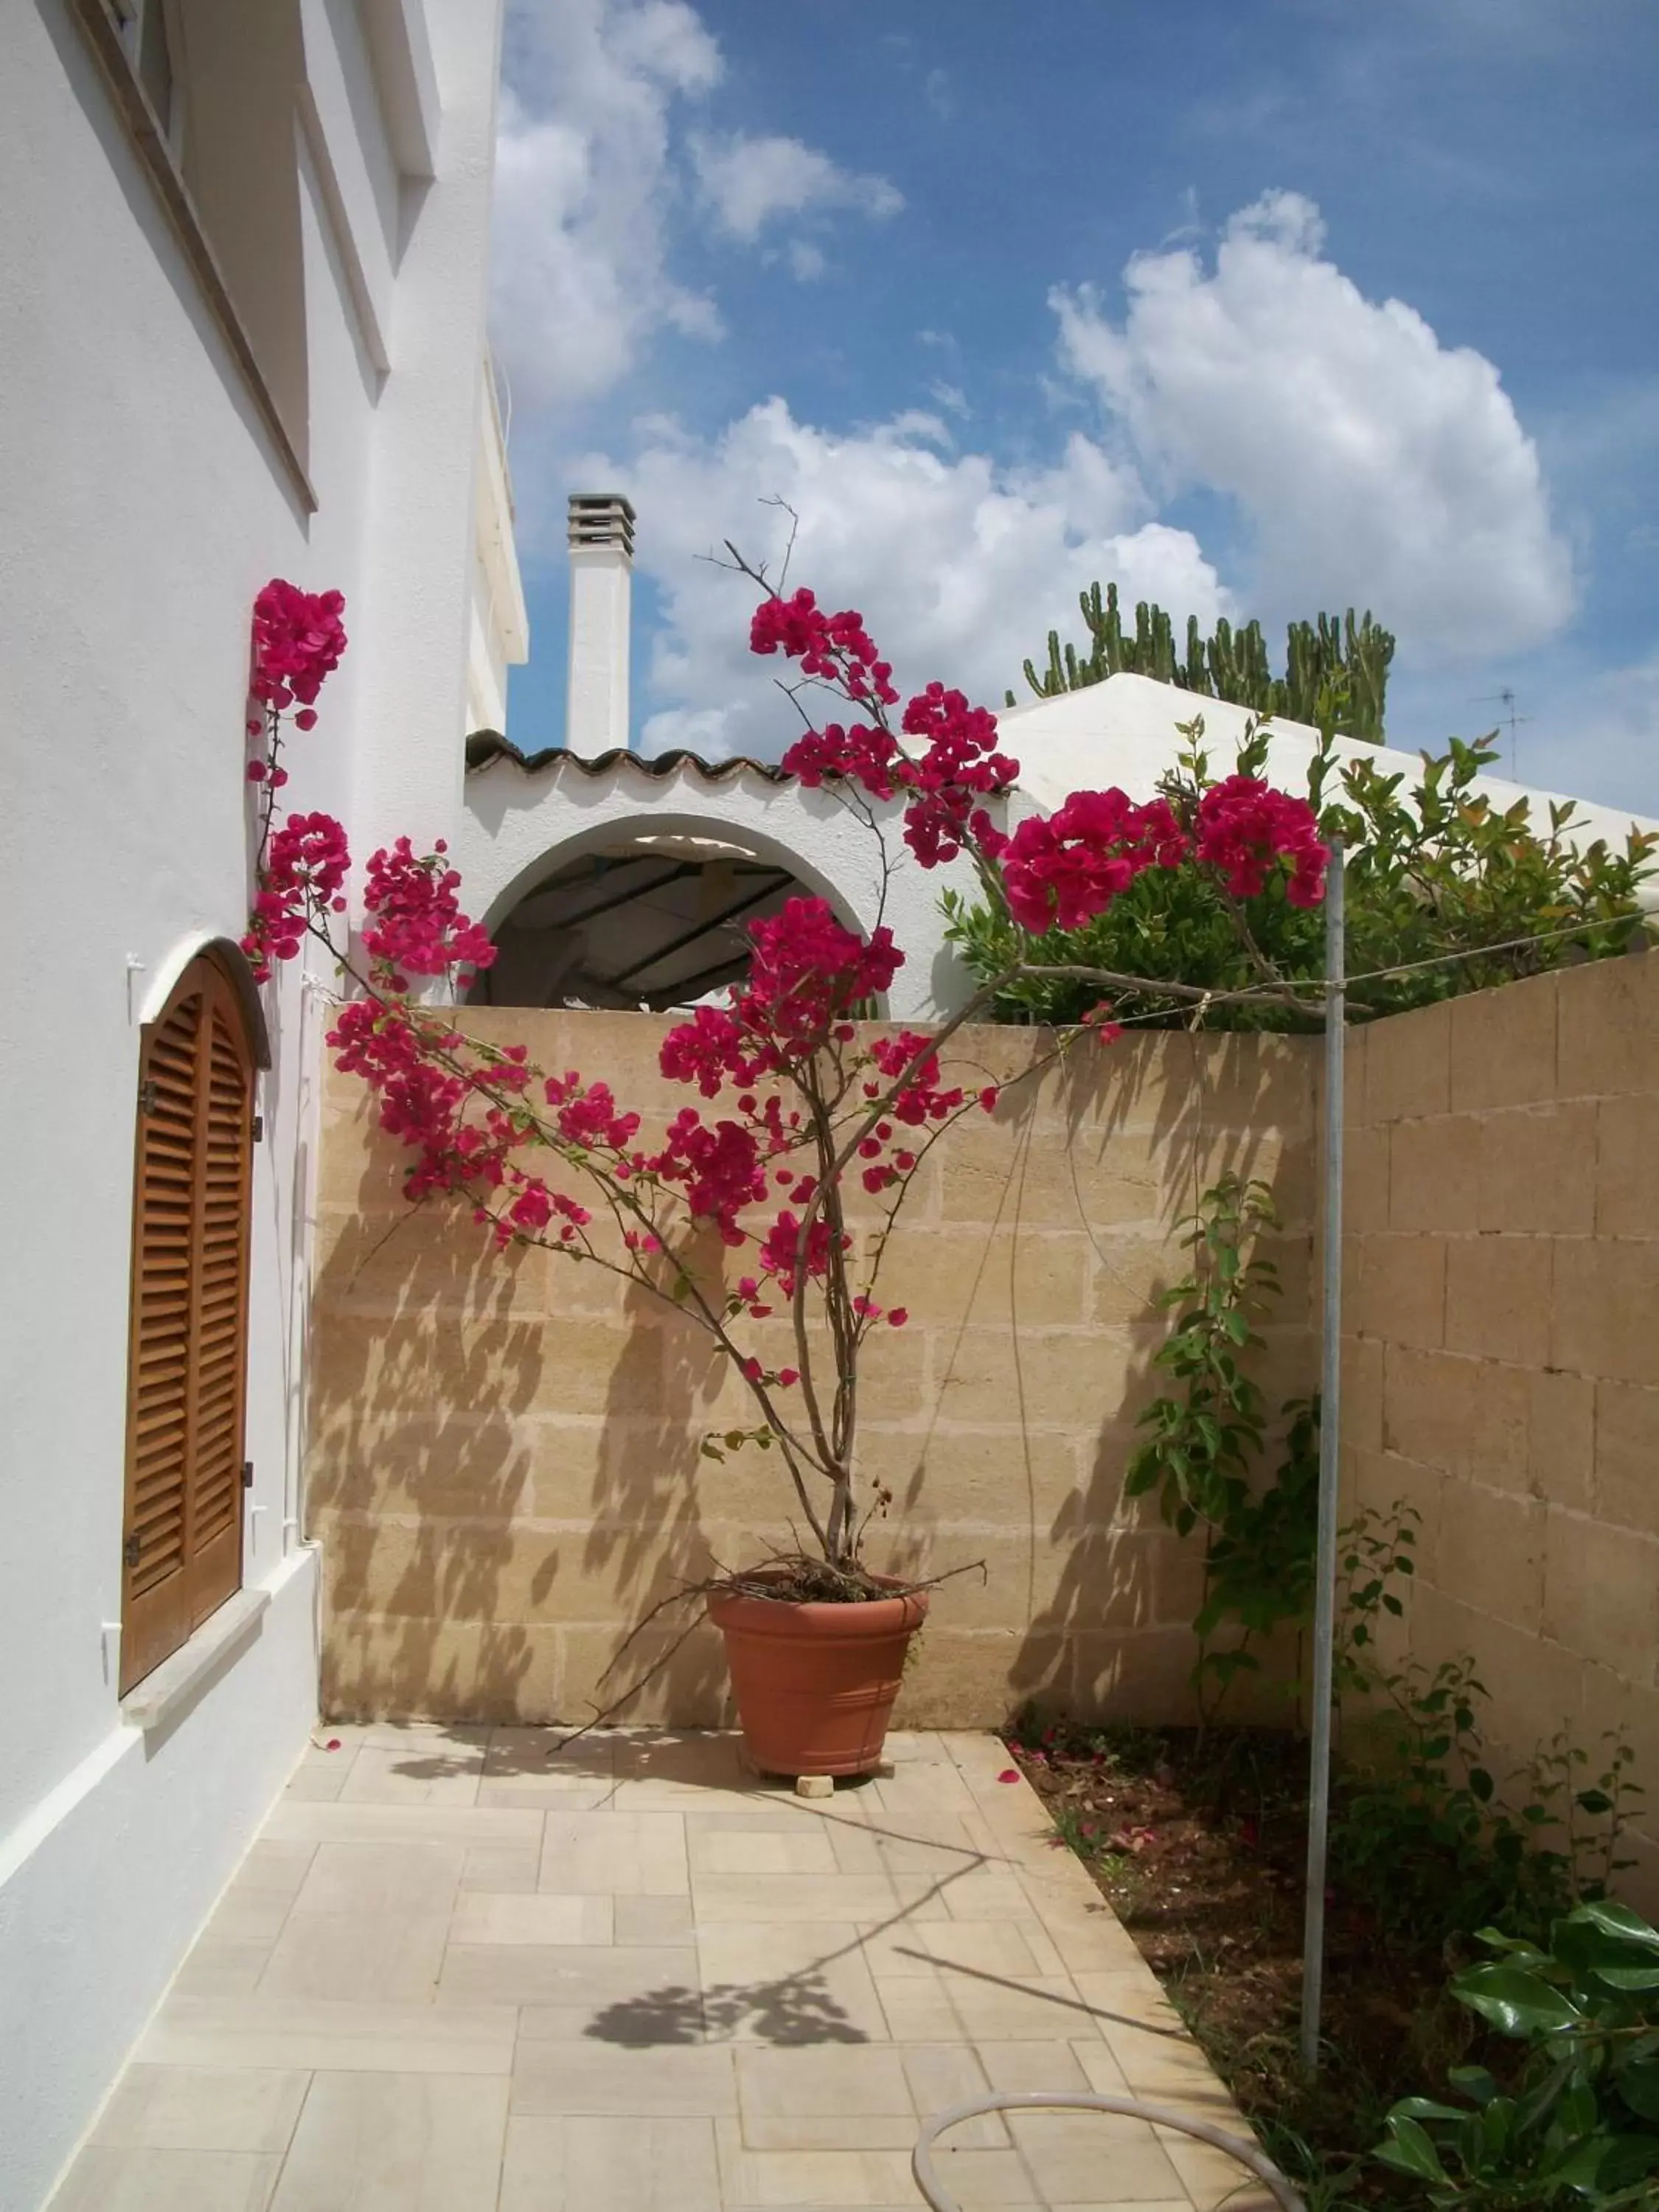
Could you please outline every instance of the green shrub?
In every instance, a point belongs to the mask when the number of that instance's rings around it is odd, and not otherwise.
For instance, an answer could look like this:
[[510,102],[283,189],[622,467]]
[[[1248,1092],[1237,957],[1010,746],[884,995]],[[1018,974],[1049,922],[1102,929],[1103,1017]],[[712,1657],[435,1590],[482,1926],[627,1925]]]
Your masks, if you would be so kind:
[[1487,2069],[1460,2066],[1448,2076],[1461,2105],[1411,2097],[1391,2108],[1376,2158],[1425,2186],[1425,2202],[1440,2212],[1535,2212],[1569,2203],[1588,2212],[1654,2212],[1659,2195],[1659,1932],[1625,1906],[1596,1900],[1581,1905],[1555,1923],[1545,1949],[1486,1929],[1480,1939],[1497,1955],[1453,1977],[1453,1996],[1498,2033],[1526,2046],[1514,2080],[1502,2084]]

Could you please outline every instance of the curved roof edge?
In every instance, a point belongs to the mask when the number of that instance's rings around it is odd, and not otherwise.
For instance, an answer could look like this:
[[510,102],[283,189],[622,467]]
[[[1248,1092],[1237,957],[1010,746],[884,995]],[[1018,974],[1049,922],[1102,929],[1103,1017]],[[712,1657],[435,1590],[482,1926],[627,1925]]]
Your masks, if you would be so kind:
[[683,747],[647,757],[625,748],[613,748],[595,756],[585,756],[562,746],[549,746],[527,755],[498,732],[485,729],[469,735],[465,741],[465,768],[469,774],[484,769],[501,759],[509,761],[526,774],[535,774],[550,766],[568,762],[590,777],[606,774],[623,763],[647,777],[658,781],[686,768],[708,782],[720,782],[744,769],[777,785],[793,784],[796,779],[776,765],[739,756],[711,762]]

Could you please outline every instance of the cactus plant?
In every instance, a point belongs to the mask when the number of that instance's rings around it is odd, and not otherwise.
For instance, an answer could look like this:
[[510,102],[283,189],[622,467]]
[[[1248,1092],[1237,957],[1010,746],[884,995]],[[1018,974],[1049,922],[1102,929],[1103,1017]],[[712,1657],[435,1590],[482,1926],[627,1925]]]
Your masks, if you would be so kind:
[[1333,728],[1343,734],[1373,743],[1382,742],[1388,674],[1396,641],[1367,611],[1358,618],[1351,607],[1341,618],[1322,612],[1315,623],[1295,622],[1287,629],[1285,674],[1274,677],[1261,624],[1254,619],[1236,630],[1224,617],[1206,641],[1194,617],[1188,620],[1184,655],[1177,657],[1170,617],[1155,603],[1137,603],[1133,634],[1125,631],[1115,583],[1095,584],[1079,596],[1079,605],[1092,648],[1085,654],[1050,631],[1047,665],[1040,676],[1030,659],[1023,665],[1027,683],[1038,698],[1082,689],[1122,672],[1142,674],[1202,696],[1230,701],[1252,711]]

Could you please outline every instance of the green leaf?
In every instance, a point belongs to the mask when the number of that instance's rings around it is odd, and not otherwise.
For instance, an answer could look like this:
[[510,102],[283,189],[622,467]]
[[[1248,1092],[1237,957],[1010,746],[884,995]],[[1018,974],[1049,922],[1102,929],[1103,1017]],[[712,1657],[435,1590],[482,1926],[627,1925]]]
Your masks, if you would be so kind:
[[1457,2066],[1449,2069],[1447,2078],[1449,2084],[1467,2095],[1478,2106],[1483,2107],[1491,2103],[1498,2093],[1496,2080],[1488,2070],[1480,2066]]
[[1567,1917],[1566,1926],[1587,1923],[1659,1954],[1659,1931],[1631,1909],[1611,1900],[1594,1900],[1579,1905]]
[[1391,2109],[1389,2118],[1390,2124],[1398,2115],[1419,2120],[1430,2119],[1462,2123],[1471,2117],[1466,2108],[1450,2106],[1426,2098],[1413,2097],[1398,2101]]
[[1614,2077],[1614,2086],[1619,2094],[1632,2111],[1644,2119],[1659,2123],[1659,2058],[1650,2058],[1637,2063],[1626,2064]]
[[1659,2170],[1659,2136],[1632,2132],[1620,2134],[1609,2144],[1595,2173],[1595,2185],[1605,2193],[1623,2189]]
[[1535,1974],[1511,1963],[1490,1963],[1470,1967],[1454,1978],[1451,1990],[1459,2001],[1484,2017],[1506,2036],[1529,2037],[1559,2032],[1581,2025],[1584,2015],[1565,1995]]
[[1398,2112],[1390,2112],[1386,2123],[1390,2136],[1374,2154],[1381,2161],[1415,2178],[1443,2183],[1449,2179],[1431,2138],[1416,2119]]

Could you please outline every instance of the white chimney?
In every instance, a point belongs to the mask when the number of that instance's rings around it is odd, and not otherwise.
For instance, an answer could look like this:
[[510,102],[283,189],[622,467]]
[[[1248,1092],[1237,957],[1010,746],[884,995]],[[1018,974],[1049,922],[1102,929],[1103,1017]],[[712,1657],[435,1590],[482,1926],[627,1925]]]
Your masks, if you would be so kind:
[[568,500],[570,605],[565,747],[587,758],[629,744],[629,664],[634,510],[627,499],[617,493],[573,494]]

